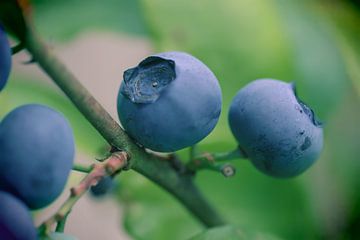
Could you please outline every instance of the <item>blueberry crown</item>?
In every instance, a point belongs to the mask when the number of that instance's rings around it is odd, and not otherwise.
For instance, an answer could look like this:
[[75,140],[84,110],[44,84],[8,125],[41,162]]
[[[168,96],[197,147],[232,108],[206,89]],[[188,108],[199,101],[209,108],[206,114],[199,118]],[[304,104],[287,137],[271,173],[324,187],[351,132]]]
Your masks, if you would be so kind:
[[291,87],[297,100],[303,111],[309,118],[315,126],[322,126],[323,124],[316,116],[313,110],[304,102],[297,96],[296,87],[294,82],[292,82],[291,85]]
[[139,63],[139,65],[133,68],[131,68],[125,71],[123,77],[124,81],[121,88],[121,93],[135,103],[153,103],[159,98],[162,91],[176,78],[175,67],[175,62],[171,60],[155,56],[150,56]]

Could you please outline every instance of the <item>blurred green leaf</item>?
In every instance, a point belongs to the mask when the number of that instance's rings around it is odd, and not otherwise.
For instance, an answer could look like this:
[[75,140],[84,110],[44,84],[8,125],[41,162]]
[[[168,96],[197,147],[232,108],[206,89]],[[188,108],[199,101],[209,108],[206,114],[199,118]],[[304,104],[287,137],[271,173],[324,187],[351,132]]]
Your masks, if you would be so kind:
[[197,236],[191,238],[191,240],[216,240],[220,239],[235,240],[243,240],[247,239],[251,240],[250,238],[246,238],[241,230],[231,226],[222,226],[224,227],[219,227],[207,230],[202,233],[197,235]]
[[[311,210],[306,202],[306,195],[302,186],[296,179],[290,180],[280,180],[261,175],[249,162],[245,160],[234,163],[237,169],[237,175],[231,178],[224,178],[221,174],[208,171],[199,172],[196,178],[196,182],[207,198],[225,217],[230,223],[241,226],[248,231],[273,233],[286,239],[314,239],[317,233],[311,214]],[[133,174],[124,174],[119,177],[123,187],[119,194],[120,198],[120,205],[124,206],[126,212],[124,218],[126,228],[135,239],[144,239],[148,240],[163,239],[182,240],[190,237],[202,230],[202,226],[168,193],[139,175]],[[215,151],[225,147],[220,144],[205,146]],[[182,151],[182,157],[186,158],[186,152]]]
[[134,239],[142,239],[146,240],[157,239],[164,239],[181,240],[186,239],[202,229],[199,223],[193,218],[189,212],[185,209],[169,194],[147,179],[140,175],[135,173],[128,173],[120,175],[117,180],[121,181],[122,187],[119,191],[120,205],[124,207],[124,227]]
[[[326,239],[330,238],[335,239],[358,239],[359,233],[356,229],[359,225],[360,187],[360,182],[358,176],[360,169],[358,158],[360,154],[359,141],[360,133],[358,125],[360,121],[360,45],[359,37],[360,35],[360,11],[351,5],[346,1],[309,1],[319,14],[323,15],[327,22],[331,23],[331,28],[346,64],[345,66],[352,84],[352,88],[348,88],[344,97],[339,101],[339,105],[331,115],[325,125],[325,134],[324,151],[321,158],[313,168],[312,173],[308,179],[304,179],[307,183],[307,188],[310,194],[309,199],[313,205],[315,217],[321,229],[322,237]],[[338,97],[335,92],[334,96]]]
[[360,102],[354,89],[344,98],[336,112],[331,117],[325,127],[324,151],[321,157],[313,167],[306,177],[302,178],[306,185],[309,193],[309,201],[312,203],[314,211],[314,218],[319,226],[324,239],[342,239],[341,236],[347,234],[345,231],[349,226],[346,224],[352,224],[351,220],[357,212],[356,207],[359,203],[359,190],[360,182],[359,178],[360,164],[359,160],[360,150],[359,138],[360,134],[360,129],[358,125],[360,121]]
[[[208,199],[231,222],[250,232],[270,232],[287,239],[314,239],[320,236],[327,238],[339,236],[358,201],[359,148],[358,141],[360,134],[357,126],[360,121],[359,102],[354,92],[349,87],[348,74],[360,94],[360,70],[359,16],[347,8],[338,8],[336,4],[329,8],[323,8],[308,1],[263,0],[223,1],[185,1],[143,0],[143,7],[136,1],[93,1],[68,0],[60,1],[34,0],[36,22],[43,35],[61,40],[69,40],[81,31],[93,28],[119,31],[142,35],[147,34],[142,14],[144,12],[151,35],[159,51],[178,50],[190,52],[205,62],[216,74],[223,90],[224,104],[220,122],[213,133],[198,146],[201,151],[220,151],[232,149],[236,145],[227,125],[227,109],[236,92],[247,83],[257,78],[271,77],[296,82],[299,88],[299,95],[320,114],[321,118],[327,120],[325,126],[325,152],[314,167],[297,179],[285,180],[272,179],[259,173],[247,160],[236,162],[237,175],[229,180],[213,172],[200,172],[195,180]],[[135,239],[187,239],[202,230],[202,226],[169,194],[137,173],[121,174],[122,187],[120,193],[120,204],[125,206],[124,225]],[[5,91],[0,96],[0,118],[16,106],[32,102],[46,104],[62,112],[70,121],[74,129],[77,145],[93,155],[106,143],[65,97],[57,91],[24,78],[19,81],[10,81]],[[327,15],[327,11],[333,15],[338,28],[334,29]],[[224,228],[218,234],[225,233],[233,230]],[[180,155],[186,158],[186,151],[182,151]]]
[[172,1],[160,0],[150,1],[144,0],[144,7],[145,16],[153,39],[159,51],[179,50],[189,52],[206,63],[219,79],[223,94],[223,108],[220,121],[213,133],[206,139],[205,143],[214,143],[220,140],[230,144],[235,144],[228,127],[227,118],[228,106],[238,90],[247,83],[257,78],[272,77],[282,79],[287,79],[291,71],[291,56],[289,52],[289,43],[279,28],[280,20],[274,7],[269,1],[258,0],[230,1]]
[[360,43],[359,39],[360,33],[360,29],[359,25],[360,21],[360,11],[358,8],[354,8],[353,5],[347,3],[343,1],[338,1],[332,4],[324,2],[320,5],[319,9],[322,9],[324,15],[328,17],[336,28],[337,34],[337,40],[341,48],[344,57],[346,62],[346,67],[348,71],[350,79],[352,80],[353,85],[357,91],[359,98],[360,96]]
[[[348,79],[344,61],[337,44],[336,35],[330,24],[308,1],[300,2],[255,0],[211,2],[205,1],[187,1],[143,0],[146,17],[153,38],[159,51],[179,50],[189,52],[202,60],[212,69],[219,80],[223,91],[224,104],[220,121],[213,133],[200,144],[199,150],[223,151],[235,147],[235,142],[229,130],[227,120],[227,110],[232,98],[241,87],[254,79],[267,77],[296,82],[299,88],[299,95],[317,111],[322,119],[328,120],[337,109],[350,85]],[[271,232],[287,239],[314,239],[321,235],[322,226],[318,226],[309,192],[309,183],[303,179],[312,179],[310,170],[298,179],[278,180],[262,175],[249,162],[239,161],[236,165],[238,174],[230,179],[225,179],[219,174],[208,172],[199,173],[196,180],[206,196],[226,217],[231,223],[239,225],[250,231]],[[126,225],[136,239],[182,239],[201,227],[194,223],[191,217],[182,213],[180,208],[167,197],[159,198],[165,194],[150,183],[144,183],[139,190],[142,194],[147,188],[145,196],[136,192],[128,193],[134,206],[142,206],[141,211],[129,208],[125,218]],[[171,226],[176,225],[177,229],[165,229],[154,222]],[[151,214],[152,221],[143,220]],[[167,211],[158,211],[162,208],[170,209]],[[160,199],[153,200],[154,195]],[[173,215],[168,214],[171,210]]]
[[103,1],[91,0],[86,1],[80,0],[46,1],[42,0],[32,0],[34,7],[34,14],[36,26],[43,36],[58,40],[67,40],[72,38],[82,31],[91,30],[91,29],[117,31],[146,37],[147,33],[142,15],[140,5],[138,0],[101,0]]
[[329,23],[325,21],[321,14],[314,13],[313,6],[301,1],[230,0],[225,2],[221,1],[188,1],[144,0],[144,12],[151,35],[159,51],[177,50],[190,52],[203,61],[210,67],[218,78],[223,92],[223,110],[219,123],[214,131],[203,143],[215,143],[220,139],[230,144],[234,141],[228,127],[227,117],[228,107],[236,92],[247,83],[258,78],[274,78],[297,83],[299,96],[313,108],[322,120],[326,121],[345,93],[349,83],[344,63]]
[[199,234],[189,240],[217,240],[221,239],[226,240],[278,240],[280,239],[270,235],[259,233],[253,233],[245,232],[233,226],[220,226],[222,227],[218,227],[207,230],[200,234]]
[[338,105],[350,85],[343,58],[336,40],[336,34],[333,30],[329,21],[327,21],[313,4],[314,1],[299,1],[277,0],[277,4],[284,28],[284,31],[288,38],[292,46],[292,58],[294,69],[294,74],[291,79],[296,82],[300,96],[303,100],[311,106],[320,117],[320,119],[327,120],[329,116]]

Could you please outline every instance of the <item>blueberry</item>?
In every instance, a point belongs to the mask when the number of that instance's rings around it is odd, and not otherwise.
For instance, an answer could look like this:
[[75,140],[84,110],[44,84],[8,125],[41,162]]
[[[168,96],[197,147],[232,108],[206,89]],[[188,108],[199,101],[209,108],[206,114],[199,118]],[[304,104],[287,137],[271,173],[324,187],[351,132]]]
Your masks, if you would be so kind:
[[6,192],[0,191],[0,240],[33,240],[37,239],[37,234],[29,211],[23,202],[18,199],[10,194]]
[[3,27],[0,24],[0,91],[3,89],[8,79],[10,71],[11,65],[11,49],[5,32]]
[[97,183],[97,185],[91,187],[90,190],[91,194],[95,197],[101,197],[105,195],[110,192],[111,192],[114,186],[114,182],[112,178],[113,177],[107,176],[103,178]]
[[19,107],[8,114],[0,124],[0,188],[10,192],[25,202],[30,208],[35,209],[43,207],[47,205],[57,198],[62,191],[64,187],[73,164],[74,154],[74,141],[72,130],[67,121],[61,114],[50,108],[45,106],[34,104]]
[[250,83],[240,90],[235,97],[232,102],[229,113],[229,121],[230,127],[241,148],[249,158],[256,168],[269,175],[276,177],[291,177],[299,175],[312,165],[319,156],[323,145],[323,129],[321,123],[317,120],[313,111],[303,102],[296,95],[294,84],[289,84],[281,81],[269,79],[260,79]]
[[221,90],[216,78],[209,68],[196,58],[186,53],[178,52],[165,52],[147,58],[138,64],[139,65],[124,72],[124,79],[121,85],[118,97],[118,103],[117,107],[120,120],[124,128],[130,136],[143,146],[152,150],[162,152],[169,152],[178,150],[195,144],[207,136],[213,129],[218,121],[221,110]]

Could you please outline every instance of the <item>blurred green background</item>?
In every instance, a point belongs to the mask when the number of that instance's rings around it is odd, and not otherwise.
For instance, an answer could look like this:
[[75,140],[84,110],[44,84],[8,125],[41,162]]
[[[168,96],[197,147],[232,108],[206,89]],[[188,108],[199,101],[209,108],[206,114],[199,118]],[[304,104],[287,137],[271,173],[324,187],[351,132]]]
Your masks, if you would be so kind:
[[[284,239],[360,239],[360,113],[360,5],[357,1],[331,0],[232,0],[220,1],[210,0],[184,1],[154,0],[111,0],[95,1],[67,0],[57,1],[33,0],[36,24],[43,37],[52,43],[64,46],[73,42],[84,32],[96,32],[100,35],[107,32],[148,41],[155,52],[175,50],[189,52],[207,64],[219,79],[223,93],[223,109],[220,121],[213,133],[200,144],[200,151],[229,151],[236,146],[227,123],[228,106],[236,92],[247,83],[258,78],[274,78],[296,83],[299,96],[312,107],[325,124],[325,146],[321,157],[313,167],[299,177],[287,180],[274,179],[263,175],[255,170],[248,161],[236,161],[237,176],[227,179],[213,172],[200,172],[196,178],[196,182],[212,204],[232,223],[247,231],[270,233]],[[116,179],[122,183],[116,198],[124,211],[123,221],[125,228],[134,239],[187,239],[203,230],[202,226],[170,195],[134,172],[125,172]],[[54,107],[65,114],[71,122],[75,132],[78,150],[93,157],[99,155],[106,145],[102,139],[61,93],[53,86],[32,79],[31,75],[13,72],[6,90],[0,97],[0,116],[4,115],[13,108],[21,104],[32,102],[44,103]],[[186,158],[187,149],[179,153]],[[118,75],[119,85],[122,76]]]

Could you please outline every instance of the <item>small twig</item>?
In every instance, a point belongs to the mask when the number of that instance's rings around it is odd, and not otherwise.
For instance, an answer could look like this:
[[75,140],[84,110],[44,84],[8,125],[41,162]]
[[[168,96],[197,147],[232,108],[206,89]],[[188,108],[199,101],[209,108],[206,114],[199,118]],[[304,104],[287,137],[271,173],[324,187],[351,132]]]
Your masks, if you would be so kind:
[[211,170],[219,172],[221,172],[224,176],[229,177],[234,175],[236,171],[234,167],[231,165],[227,163],[223,163],[221,162],[242,158],[246,158],[246,156],[243,151],[239,148],[229,152],[219,153],[204,153],[200,156],[189,161],[186,166],[188,170],[195,173],[196,171],[204,169]]
[[182,174],[186,173],[188,172],[185,165],[182,162],[178,155],[174,153],[166,154],[161,154],[154,152],[150,152],[148,153],[155,157],[164,161],[168,162],[170,165],[177,173]]
[[39,232],[46,234],[51,230],[51,226],[57,222],[58,222],[64,225],[64,221],[63,221],[70,212],[75,204],[83,195],[90,187],[96,185],[103,177],[111,175],[120,170],[124,168],[128,164],[129,156],[126,152],[115,152],[105,161],[97,164],[93,164],[92,169],[83,179],[76,187],[71,188],[71,193],[69,197],[55,214],[43,223],[39,228]]
[[85,166],[78,164],[74,164],[72,170],[84,173],[90,173],[92,170],[93,169],[93,165],[89,166]]
[[189,159],[192,160],[194,159],[197,153],[197,147],[198,146],[194,145],[190,147],[189,152]]

